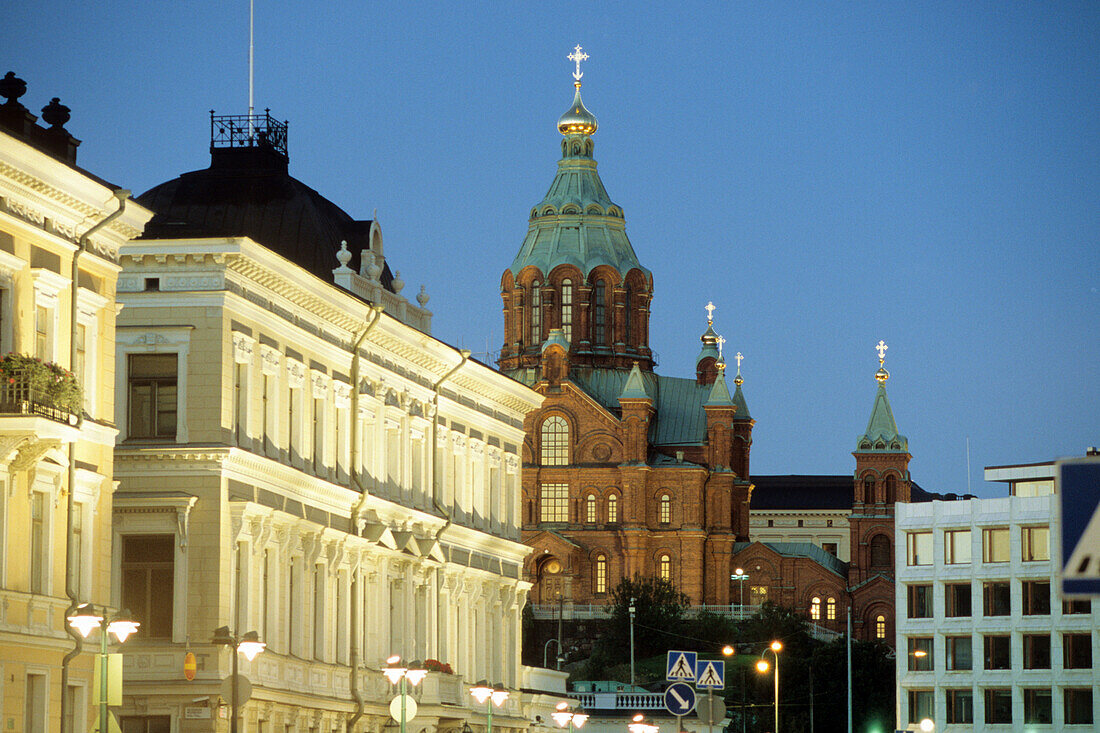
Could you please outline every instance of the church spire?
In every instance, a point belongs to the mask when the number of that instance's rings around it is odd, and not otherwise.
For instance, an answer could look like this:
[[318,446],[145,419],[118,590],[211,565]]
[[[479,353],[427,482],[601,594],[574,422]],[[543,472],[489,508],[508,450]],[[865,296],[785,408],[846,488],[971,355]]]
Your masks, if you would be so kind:
[[878,387],[870,418],[865,433],[858,439],[857,452],[908,452],[907,438],[899,433],[886,392],[885,384],[890,375],[884,366],[885,353],[888,348],[884,341],[880,341],[875,347],[879,358],[879,368],[875,374]]
[[588,54],[584,53],[581,46],[577,45],[573,53],[566,57],[577,65],[574,74],[575,95],[571,108],[558,119],[558,130],[562,135],[567,136],[576,134],[588,136],[594,133],[599,126],[595,116],[585,108],[580,93],[582,72],[580,70],[580,62],[589,58]]

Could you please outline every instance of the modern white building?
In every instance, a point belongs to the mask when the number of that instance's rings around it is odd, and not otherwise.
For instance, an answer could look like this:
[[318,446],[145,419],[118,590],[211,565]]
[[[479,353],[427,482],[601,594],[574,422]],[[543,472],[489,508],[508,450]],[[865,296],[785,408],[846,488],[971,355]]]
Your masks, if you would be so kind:
[[1100,720],[1100,603],[1061,600],[1059,595],[1051,541],[1058,536],[1052,463],[986,468],[986,480],[1009,482],[1011,494],[1005,497],[897,505],[897,640],[898,729],[916,730],[924,718],[933,720],[936,731],[1028,731],[1095,730]]

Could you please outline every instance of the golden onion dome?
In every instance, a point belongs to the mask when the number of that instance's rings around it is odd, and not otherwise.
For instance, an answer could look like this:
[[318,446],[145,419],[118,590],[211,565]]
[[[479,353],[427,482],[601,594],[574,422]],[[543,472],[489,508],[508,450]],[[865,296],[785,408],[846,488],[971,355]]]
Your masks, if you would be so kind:
[[580,93],[580,82],[575,83],[576,90],[575,97],[570,109],[559,118],[558,129],[562,135],[578,134],[591,135],[597,130],[598,124],[595,116],[586,109],[582,101]]

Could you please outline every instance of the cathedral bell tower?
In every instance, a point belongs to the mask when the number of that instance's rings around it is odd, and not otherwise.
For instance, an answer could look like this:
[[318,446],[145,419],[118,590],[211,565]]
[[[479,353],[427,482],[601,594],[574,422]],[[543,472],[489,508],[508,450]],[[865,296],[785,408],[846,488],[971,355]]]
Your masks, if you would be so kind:
[[653,275],[640,264],[625,231],[623,209],[611,201],[597,172],[592,136],[599,127],[595,116],[586,109],[581,98],[581,62],[589,57],[578,46],[568,58],[576,64],[574,75],[575,95],[571,107],[558,119],[562,155],[555,178],[543,200],[531,209],[527,235],[511,266],[503,274],[501,282],[505,340],[498,363],[506,374],[522,369],[539,369],[546,341],[552,337],[566,346],[568,368],[607,368],[630,370],[635,363],[644,371],[652,371],[654,360],[647,341]]

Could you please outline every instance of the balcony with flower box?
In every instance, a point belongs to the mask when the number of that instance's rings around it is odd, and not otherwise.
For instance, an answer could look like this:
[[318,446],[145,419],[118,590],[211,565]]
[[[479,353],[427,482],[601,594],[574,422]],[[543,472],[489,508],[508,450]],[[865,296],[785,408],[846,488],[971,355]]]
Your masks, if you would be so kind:
[[81,386],[71,372],[55,364],[24,355],[10,353],[0,358],[0,461],[11,462],[11,469],[16,470],[27,467],[52,448],[79,438],[83,396]]

